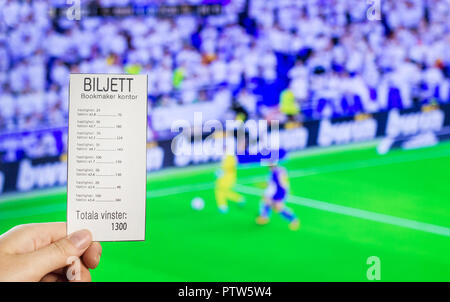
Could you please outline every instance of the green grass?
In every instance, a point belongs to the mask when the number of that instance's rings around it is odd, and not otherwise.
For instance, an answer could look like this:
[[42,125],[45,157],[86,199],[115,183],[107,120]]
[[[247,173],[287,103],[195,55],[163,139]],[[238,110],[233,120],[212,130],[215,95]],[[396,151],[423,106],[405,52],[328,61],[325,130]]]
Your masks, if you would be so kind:
[[[284,163],[291,177],[291,196],[289,204],[303,222],[299,232],[291,232],[282,218],[273,214],[271,223],[260,227],[253,222],[258,213],[259,195],[268,172],[267,168],[254,165],[240,168],[238,175],[239,191],[244,192],[248,203],[242,208],[232,205],[227,215],[218,214],[215,205],[213,187],[215,165],[159,172],[149,176],[147,210],[147,238],[145,242],[103,243],[104,250],[100,266],[92,273],[95,281],[367,281],[366,272],[369,266],[366,261],[370,255],[381,258],[381,281],[450,281],[450,188],[449,183],[450,161],[450,143],[443,143],[434,147],[407,151],[395,150],[385,155],[378,155],[373,146],[328,149],[324,151],[296,153]],[[63,190],[54,190],[30,195],[5,197],[0,203],[0,234],[16,224],[65,220],[65,195]],[[190,201],[197,196],[203,197],[207,204],[203,211],[191,210]],[[399,226],[397,218],[404,218],[406,226]],[[441,227],[437,233],[433,231],[437,226]]]

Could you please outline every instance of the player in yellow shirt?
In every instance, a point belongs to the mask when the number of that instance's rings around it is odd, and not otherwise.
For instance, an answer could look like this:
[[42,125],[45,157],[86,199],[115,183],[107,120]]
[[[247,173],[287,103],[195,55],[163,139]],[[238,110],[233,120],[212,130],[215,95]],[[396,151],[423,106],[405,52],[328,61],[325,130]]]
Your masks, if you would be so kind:
[[215,188],[215,195],[218,208],[220,212],[224,213],[228,213],[228,201],[236,202],[241,205],[243,205],[245,201],[243,197],[238,193],[233,190],[233,188],[236,182],[237,174],[237,160],[235,154],[226,153],[222,159],[221,166],[218,172],[216,173],[218,178],[217,177]]

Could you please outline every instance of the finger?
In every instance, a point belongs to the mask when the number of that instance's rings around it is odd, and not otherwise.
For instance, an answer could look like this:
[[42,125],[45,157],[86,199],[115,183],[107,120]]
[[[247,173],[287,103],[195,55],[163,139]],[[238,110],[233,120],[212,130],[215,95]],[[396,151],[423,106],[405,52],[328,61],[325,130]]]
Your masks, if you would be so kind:
[[61,268],[54,271],[52,273],[61,275],[65,275],[66,274],[66,270],[67,268],[65,267],[63,268]]
[[21,268],[25,274],[28,274],[29,279],[39,280],[47,274],[71,264],[87,250],[92,241],[92,234],[87,230],[82,230],[76,232],[65,238],[59,240],[34,252],[18,256],[22,257],[21,263],[25,266]]
[[54,273],[50,273],[46,275],[39,281],[44,282],[66,282],[67,280],[67,278],[63,275],[58,274]]
[[102,248],[99,242],[93,242],[89,247],[84,253],[82,256],[83,263],[85,264],[87,268],[91,269],[95,269],[98,265],[99,264],[102,251]]
[[20,225],[13,228],[6,233],[0,236],[0,245],[5,253],[14,254],[21,254],[33,252],[56,241],[66,237],[66,222],[56,222],[54,223],[39,223]]

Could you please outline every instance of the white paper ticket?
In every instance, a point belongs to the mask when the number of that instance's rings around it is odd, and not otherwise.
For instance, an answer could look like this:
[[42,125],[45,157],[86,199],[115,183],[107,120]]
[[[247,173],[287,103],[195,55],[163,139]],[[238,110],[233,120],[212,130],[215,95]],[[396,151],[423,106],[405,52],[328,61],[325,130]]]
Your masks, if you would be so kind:
[[68,156],[67,209],[67,232],[69,233],[86,228],[92,232],[94,241],[136,241],[145,240],[146,216],[146,161],[147,97],[147,77],[143,75],[101,74],[70,74]]

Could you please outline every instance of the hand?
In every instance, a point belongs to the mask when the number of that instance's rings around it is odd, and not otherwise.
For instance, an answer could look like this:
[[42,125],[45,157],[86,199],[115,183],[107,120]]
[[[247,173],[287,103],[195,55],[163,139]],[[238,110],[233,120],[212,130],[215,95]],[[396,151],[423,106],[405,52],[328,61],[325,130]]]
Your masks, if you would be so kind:
[[92,242],[92,234],[87,230],[80,230],[66,237],[66,224],[62,221],[57,223],[47,223],[29,224],[17,226],[0,236],[0,281],[45,281],[49,282],[56,281],[91,281],[91,278],[89,269],[94,269],[99,263],[102,250],[101,245],[97,242]]

